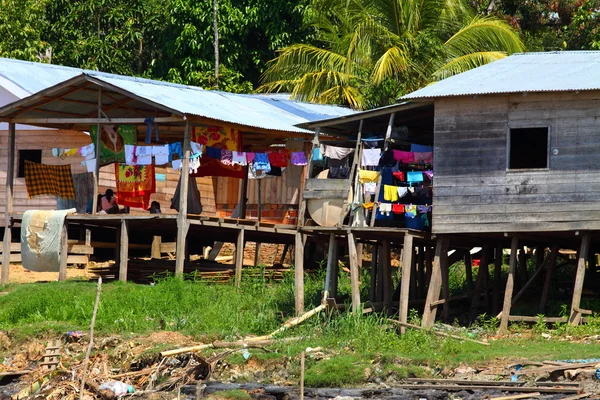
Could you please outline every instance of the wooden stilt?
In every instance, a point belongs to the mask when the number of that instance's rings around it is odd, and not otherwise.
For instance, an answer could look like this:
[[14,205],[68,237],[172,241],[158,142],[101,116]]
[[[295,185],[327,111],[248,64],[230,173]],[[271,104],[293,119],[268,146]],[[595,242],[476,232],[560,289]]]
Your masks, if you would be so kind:
[[160,259],[161,257],[161,247],[162,237],[160,236],[153,236],[153,239],[151,247],[151,258],[154,259]]
[[192,129],[190,121],[188,119],[185,126],[184,134],[183,151],[182,168],[180,177],[181,181],[180,190],[179,213],[177,219],[177,224],[178,228],[176,242],[176,253],[175,274],[178,276],[182,276],[184,271],[184,266],[187,255],[186,241],[189,228],[189,223],[187,219],[189,180],[189,161],[191,150],[190,142],[191,130]]
[[119,280],[123,282],[127,281],[128,269],[128,262],[129,238],[128,231],[129,225],[129,221],[125,219],[121,219],[120,233],[119,254],[120,252],[119,261]]
[[449,297],[450,299],[449,282],[449,264],[446,257],[442,257],[440,266],[442,275],[442,299],[445,301],[442,305],[443,321],[447,323],[450,321],[450,304]]
[[286,257],[288,252],[289,252],[290,246],[289,244],[285,244],[283,248],[283,251],[280,260],[280,264],[284,265]]
[[238,234],[235,251],[235,285],[240,288],[241,284],[242,268],[243,268],[245,240],[244,235],[245,231],[242,227],[238,232]]
[[66,221],[62,227],[61,234],[61,246],[60,255],[59,272],[58,281],[66,281],[67,277],[67,269],[68,247],[68,233]]
[[369,302],[376,302],[377,296],[377,282],[378,278],[377,274],[378,258],[378,245],[373,243],[372,248],[371,271],[370,277],[370,281]]
[[329,295],[331,287],[331,277],[334,263],[338,262],[337,261],[336,256],[336,251],[335,246],[336,248],[335,234],[330,232],[329,241],[328,252],[328,256],[326,270],[326,275],[324,291],[323,296],[323,300],[325,301]]
[[382,256],[383,286],[383,302],[389,313],[391,309],[392,305],[393,284],[392,277],[391,262],[390,245],[389,241],[382,241]]
[[335,250],[334,262],[332,268],[330,288],[329,297],[336,298],[338,293],[339,269],[339,258],[340,260],[339,254],[344,254],[344,248],[340,244],[336,243]]
[[503,250],[502,246],[497,246],[495,250],[494,269],[494,281],[492,307],[492,312],[495,316],[499,312],[500,304],[500,292],[502,276],[502,268]]
[[431,277],[424,309],[422,323],[422,327],[427,328],[433,327],[435,321],[437,310],[437,306],[431,304],[439,300],[440,293],[440,289],[442,285],[442,272],[443,264],[446,263],[448,248],[448,238],[444,235],[440,235],[437,240],[434,257],[431,270]]
[[383,302],[384,282],[385,284],[384,268],[383,268],[385,261],[385,256],[383,252],[383,246],[379,244],[378,249],[379,256],[378,254],[377,277],[378,277],[377,282],[377,287],[376,296],[377,302]]
[[426,253],[427,246],[420,246],[419,249],[419,267],[417,272],[418,276],[418,287],[417,285],[418,291],[415,297],[417,299],[421,299],[425,297],[425,293],[426,286],[425,282],[426,270],[426,256],[425,251]]
[[473,284],[472,263],[472,259],[471,255],[469,251],[468,250],[465,254],[464,258],[465,268],[466,277],[467,293],[471,296],[472,296],[473,288]]
[[[401,268],[402,268],[402,274],[400,282],[401,290],[400,289],[399,310],[399,321],[402,323],[408,323],[408,309],[409,293],[411,276],[411,269],[413,254],[413,246],[414,236],[407,232],[404,237]],[[400,326],[401,333],[404,333],[406,329],[404,326]]]
[[352,308],[353,312],[357,312],[360,308],[361,301],[360,298],[359,275],[358,256],[356,250],[356,244],[353,233],[348,229],[347,234],[349,253],[350,271],[352,294]]
[[[306,180],[310,178],[310,175],[312,171],[313,163],[312,154],[313,156],[313,150],[319,146],[320,127],[316,127],[314,136],[312,142],[312,150],[309,152],[309,156],[307,164],[305,167],[304,176],[304,180],[303,185]],[[298,216],[298,220],[297,222],[300,227],[304,226],[305,219],[306,205],[306,200],[303,196],[303,191],[300,192],[301,199],[299,207]]]
[[549,292],[551,287],[551,283],[554,272],[556,265],[556,261],[558,253],[558,244],[554,243],[551,250],[550,259],[546,271],[545,281],[543,286],[542,293],[539,306],[539,313],[544,315]]
[[577,325],[581,322],[582,311],[580,308],[580,304],[586,269],[586,260],[588,255],[590,240],[590,235],[586,233],[582,235],[581,247],[580,248],[578,260],[577,269],[575,280],[569,321],[569,325]]
[[480,263],[477,274],[476,284],[472,294],[472,300],[470,310],[469,317],[471,321],[475,319],[479,310],[481,302],[481,297],[485,290],[487,290],[486,279],[488,274],[490,251],[491,253],[490,243],[484,243],[481,252],[481,256]]
[[505,334],[508,330],[508,325],[512,300],[512,296],[514,287],[514,279],[517,266],[518,246],[518,238],[513,236],[511,243],[510,267],[505,290],[503,305],[501,322],[500,323],[499,334]]
[[5,217],[3,245],[2,268],[0,274],[0,284],[9,284],[10,257],[12,238],[12,223],[10,215],[13,211],[14,171],[15,165],[16,139],[16,131],[14,123],[9,123],[8,136],[8,147],[7,151],[8,155],[7,164],[7,173],[5,183]]
[[260,242],[256,242],[255,245],[254,264],[254,266],[259,266],[261,263],[261,244]]
[[294,262],[295,280],[295,310],[297,316],[304,314],[304,245],[303,234],[300,232],[296,232],[295,237],[295,242],[294,246],[295,252]]
[[522,247],[519,251],[518,259],[519,273],[518,271],[519,281],[519,288],[522,288],[526,283],[528,279],[527,262],[527,254],[525,250],[525,247]]
[[433,248],[429,245],[427,245],[425,249],[425,263],[426,267],[425,271],[424,292],[424,296],[421,298],[426,298],[427,291],[429,286],[429,283],[431,279],[431,274],[433,262],[433,257],[435,249]]
[[417,264],[424,258],[420,251],[420,248],[413,246],[413,254],[411,266],[411,275],[410,286],[409,299],[414,300],[416,299],[418,283]]

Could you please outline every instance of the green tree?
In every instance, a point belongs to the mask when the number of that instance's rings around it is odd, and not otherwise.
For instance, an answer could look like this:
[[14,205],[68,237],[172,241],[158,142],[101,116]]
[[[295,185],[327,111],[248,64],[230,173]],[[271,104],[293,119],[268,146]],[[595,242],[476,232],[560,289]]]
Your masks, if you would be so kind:
[[[524,50],[524,46],[515,31],[505,22],[491,16],[479,17],[461,0],[314,0],[307,17],[316,30],[318,41],[316,45],[296,44],[283,48],[263,76],[262,91],[290,91],[295,98],[322,103],[342,103],[360,109],[388,104],[395,101],[397,96],[422,86],[430,81],[447,77],[501,58],[511,53]],[[385,99],[378,94],[388,92]]]
[[48,23],[45,17],[45,10],[46,2],[41,0],[0,0],[0,57],[21,59],[31,61],[45,61],[49,54],[49,44],[42,39],[42,31]]

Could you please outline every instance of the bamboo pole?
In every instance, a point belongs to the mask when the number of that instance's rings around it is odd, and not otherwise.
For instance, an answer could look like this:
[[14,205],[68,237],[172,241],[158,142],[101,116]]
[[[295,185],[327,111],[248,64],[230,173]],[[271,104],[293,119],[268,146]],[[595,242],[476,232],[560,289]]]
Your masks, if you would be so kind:
[[82,376],[80,388],[80,400],[84,399],[84,391],[87,375],[87,371],[89,360],[90,354],[93,348],[94,338],[94,330],[98,308],[101,294],[102,280],[101,276],[98,279],[98,286],[97,293],[94,306],[92,318],[90,326],[90,339],[88,347],[86,353],[83,366],[82,372]]

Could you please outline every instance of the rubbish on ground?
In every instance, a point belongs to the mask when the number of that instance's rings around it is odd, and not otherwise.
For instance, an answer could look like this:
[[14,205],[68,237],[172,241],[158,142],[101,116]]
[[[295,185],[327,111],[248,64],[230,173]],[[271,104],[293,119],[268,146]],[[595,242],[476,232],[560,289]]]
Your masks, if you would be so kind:
[[120,381],[110,381],[104,383],[100,385],[99,390],[107,390],[113,393],[116,397],[124,395],[130,393],[134,393],[134,388],[130,385],[127,384]]

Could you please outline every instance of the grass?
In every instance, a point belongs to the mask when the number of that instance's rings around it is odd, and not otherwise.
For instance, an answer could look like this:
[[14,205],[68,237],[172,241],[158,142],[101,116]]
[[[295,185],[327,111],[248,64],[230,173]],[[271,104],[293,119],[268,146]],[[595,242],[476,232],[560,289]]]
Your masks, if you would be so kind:
[[[576,337],[597,333],[600,329],[600,318],[592,317],[589,323],[578,327],[559,324],[551,332],[543,322],[525,329],[519,325],[510,325],[513,332],[523,332],[522,336],[496,340],[489,346],[439,337],[427,332],[411,330],[401,337],[383,314],[355,315],[348,313],[328,315],[322,312],[284,335],[301,337],[298,341],[275,344],[271,354],[251,349],[252,357],[265,363],[289,362],[291,376],[298,376],[299,354],[308,347],[321,347],[326,359],[318,361],[308,356],[306,367],[306,386],[340,386],[361,384],[378,377],[421,377],[430,375],[433,368],[454,367],[464,363],[483,366],[497,358],[514,359],[547,360],[600,357],[600,352],[594,344],[542,339],[540,333],[550,332],[553,337],[569,335]],[[241,290],[230,284],[220,285],[208,284],[200,281],[166,278],[152,286],[113,282],[104,285],[96,325],[98,335],[143,335],[153,331],[175,331],[192,336],[199,340],[233,340],[250,334],[259,335],[269,333],[293,315],[294,282],[290,275],[284,282],[272,284],[259,279],[244,279]],[[60,282],[4,286],[0,291],[9,291],[8,295],[0,297],[0,330],[7,331],[14,343],[35,337],[61,334],[70,330],[88,330],[96,291],[96,283],[68,281]],[[307,278],[305,283],[307,308],[318,304],[324,276],[316,275]],[[488,334],[495,331],[498,322],[494,319],[482,318],[477,329]],[[340,275],[340,289],[348,299],[350,282],[346,273]],[[228,363],[242,365],[247,362],[238,352],[228,357]]]

